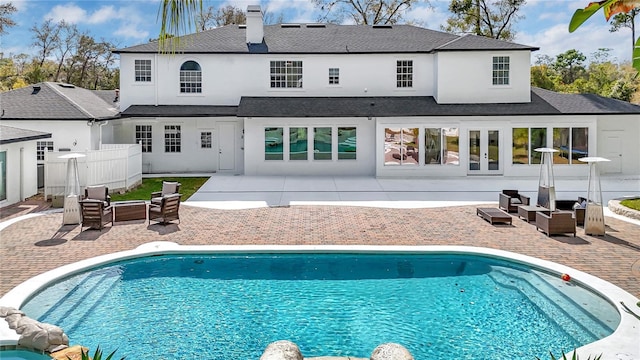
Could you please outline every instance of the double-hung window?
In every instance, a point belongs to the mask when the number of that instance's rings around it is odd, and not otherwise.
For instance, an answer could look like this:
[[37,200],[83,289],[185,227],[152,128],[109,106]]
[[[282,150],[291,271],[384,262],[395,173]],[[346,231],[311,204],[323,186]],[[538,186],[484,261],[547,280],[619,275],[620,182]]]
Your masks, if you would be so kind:
[[135,82],[151,82],[151,60],[135,60]]
[[329,84],[332,85],[338,85],[340,84],[339,77],[339,68],[329,68]]
[[181,152],[181,125],[165,125],[165,153],[177,153]]
[[302,75],[303,77],[302,68],[302,61],[270,61],[270,88],[302,88],[303,86]]
[[143,154],[144,153],[148,153],[152,152],[152,125],[135,125],[135,141],[137,144],[141,144]]
[[507,56],[493,56],[493,64],[492,81],[493,85],[509,85],[510,62],[510,58]]
[[187,61],[183,63],[180,69],[180,93],[202,93],[202,73],[200,65],[194,61]]
[[397,60],[397,88],[413,88],[413,60]]
[[45,152],[49,151],[53,151],[54,148],[53,141],[37,141],[36,146],[37,153],[36,151],[36,153],[38,162],[39,161],[44,161],[45,157]]

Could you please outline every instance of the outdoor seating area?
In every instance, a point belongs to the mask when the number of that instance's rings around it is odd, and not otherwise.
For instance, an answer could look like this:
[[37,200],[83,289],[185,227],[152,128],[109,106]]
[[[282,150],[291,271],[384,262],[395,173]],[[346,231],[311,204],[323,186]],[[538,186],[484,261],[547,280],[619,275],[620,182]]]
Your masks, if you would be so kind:
[[530,204],[530,198],[522,194],[518,193],[518,190],[503,190],[499,195],[499,208],[508,212],[513,213],[517,212],[520,205],[525,205],[525,206]]
[[111,223],[112,227],[116,222],[122,222],[138,220],[150,221],[155,221],[165,226],[175,220],[179,220],[179,206],[182,195],[178,193],[181,184],[176,182],[169,182],[163,181],[163,186],[162,190],[151,194],[150,201],[138,200],[117,201],[112,203],[108,187],[103,185],[89,186],[85,187],[84,198],[79,203],[81,210],[81,228],[93,229],[102,231],[107,223]]

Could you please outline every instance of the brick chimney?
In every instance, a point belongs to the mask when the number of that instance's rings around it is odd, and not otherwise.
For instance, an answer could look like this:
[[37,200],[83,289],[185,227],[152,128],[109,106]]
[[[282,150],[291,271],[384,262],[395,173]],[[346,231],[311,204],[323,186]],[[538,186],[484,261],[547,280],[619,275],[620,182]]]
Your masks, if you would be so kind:
[[263,42],[264,33],[263,22],[263,14],[261,10],[260,5],[250,5],[247,7],[246,18],[246,42],[249,44],[259,44]]

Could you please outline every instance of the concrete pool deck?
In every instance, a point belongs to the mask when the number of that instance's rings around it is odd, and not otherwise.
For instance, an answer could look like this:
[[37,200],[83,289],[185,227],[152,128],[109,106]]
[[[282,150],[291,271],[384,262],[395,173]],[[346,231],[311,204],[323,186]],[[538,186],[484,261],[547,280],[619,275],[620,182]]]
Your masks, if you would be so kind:
[[[474,191],[455,191],[456,181],[417,182],[406,179],[361,179],[332,177],[319,179],[283,177],[214,176],[180,208],[181,223],[166,226],[139,221],[117,223],[102,230],[81,230],[79,225],[62,225],[62,213],[54,212],[13,222],[0,231],[0,296],[27,279],[52,269],[96,256],[134,249],[143,244],[155,241],[168,241],[186,245],[387,245],[399,246],[448,245],[476,246],[513,252],[565,265],[609,281],[636,297],[640,297],[640,225],[611,216],[606,216],[607,234],[602,237],[585,235],[581,227],[576,236],[546,236],[530,224],[514,216],[512,225],[492,225],[476,215],[476,204],[491,204],[497,207],[497,194],[500,188],[518,188],[527,194],[537,189],[537,178],[515,184],[500,180],[493,181],[491,186],[478,184]],[[603,181],[602,190],[618,185],[615,191],[605,192],[605,199],[639,193],[638,179],[618,184]],[[556,182],[556,188],[582,189],[582,184]],[[558,198],[575,198],[585,192],[576,190],[565,193],[559,192]],[[636,304],[627,304],[632,310],[637,310]],[[38,203],[26,207],[38,208]]]

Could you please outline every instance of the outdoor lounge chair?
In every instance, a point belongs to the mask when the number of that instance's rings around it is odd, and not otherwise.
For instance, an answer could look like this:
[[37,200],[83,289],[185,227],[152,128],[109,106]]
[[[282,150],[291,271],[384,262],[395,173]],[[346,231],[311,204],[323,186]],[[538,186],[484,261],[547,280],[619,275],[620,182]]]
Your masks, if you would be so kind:
[[503,190],[499,195],[499,208],[506,211],[510,213],[517,212],[518,206],[523,205],[530,205],[530,198],[524,195],[518,193],[518,190]]
[[562,212],[538,211],[536,214],[536,230],[541,230],[548,236],[560,234],[572,233],[575,238],[576,234],[576,222],[572,213],[563,211]]
[[81,227],[88,227],[92,229],[97,229],[101,231],[107,223],[112,222],[112,210],[110,206],[106,206],[104,201],[97,199],[86,199],[79,202],[81,207],[82,219],[82,223]]
[[179,209],[181,194],[171,194],[160,197],[160,204],[155,203],[151,203],[148,209],[148,214],[149,224],[153,221],[159,222],[164,225],[174,220],[178,220],[178,224],[180,222],[179,215]]
[[179,193],[181,184],[178,182],[171,182],[163,181],[163,185],[161,191],[152,192],[151,197],[151,204],[160,204],[161,198],[166,195],[175,194]]
[[84,199],[88,199],[99,200],[105,202],[105,207],[110,206],[111,200],[109,193],[108,187],[104,185],[97,185],[95,186],[87,186],[85,189]]
[[577,226],[584,226],[586,206],[587,202],[586,198],[582,197],[578,197],[578,201],[572,200],[556,200],[556,209],[559,210],[573,211],[575,216]]

